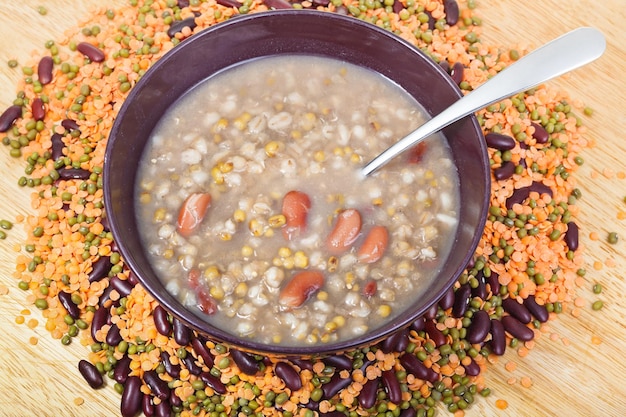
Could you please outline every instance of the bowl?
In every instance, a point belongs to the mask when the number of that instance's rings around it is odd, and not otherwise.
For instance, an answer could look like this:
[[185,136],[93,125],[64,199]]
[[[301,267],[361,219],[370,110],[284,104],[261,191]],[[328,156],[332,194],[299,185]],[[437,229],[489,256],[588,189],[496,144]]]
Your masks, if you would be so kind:
[[418,101],[431,116],[439,113],[461,96],[460,90],[438,64],[416,48],[390,32],[354,18],[326,12],[295,10],[280,10],[237,17],[207,29],[185,40],[154,64],[133,88],[120,110],[112,128],[105,155],[104,170],[104,194],[106,215],[115,241],[126,264],[149,293],[170,313],[189,327],[211,339],[242,350],[269,355],[310,357],[347,351],[379,342],[393,333],[408,326],[425,313],[452,287],[471,259],[481,236],[488,210],[490,190],[490,172],[486,146],[479,124],[474,116],[462,119],[444,130],[460,180],[460,206],[459,221],[452,248],[437,277],[421,297],[416,298],[410,307],[382,326],[353,339],[303,346],[290,346],[266,344],[238,337],[212,325],[182,305],[165,287],[153,269],[141,242],[135,211],[135,179],[142,152],[153,129],[168,108],[189,90],[208,77],[238,63],[256,58],[284,54],[308,54],[338,59],[376,71],[398,84]]

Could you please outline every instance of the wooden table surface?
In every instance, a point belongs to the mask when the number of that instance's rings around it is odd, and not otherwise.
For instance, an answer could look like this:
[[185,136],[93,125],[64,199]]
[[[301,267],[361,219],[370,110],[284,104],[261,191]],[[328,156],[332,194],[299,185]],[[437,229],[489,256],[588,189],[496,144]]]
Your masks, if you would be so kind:
[[[525,358],[520,358],[511,350],[496,364],[489,367],[485,375],[493,394],[487,398],[480,398],[465,415],[530,416],[622,416],[626,407],[626,361],[624,357],[626,341],[626,278],[626,261],[622,255],[626,247],[626,220],[618,220],[617,213],[626,209],[626,180],[598,175],[607,167],[616,172],[625,170],[626,152],[626,30],[626,2],[622,0],[553,0],[531,1],[501,0],[477,0],[477,14],[483,18],[483,42],[511,47],[520,44],[535,47],[577,26],[593,26],[604,32],[608,44],[606,54],[594,63],[552,83],[594,109],[594,115],[586,120],[588,138],[596,142],[596,146],[584,151],[585,164],[575,175],[583,194],[580,219],[581,241],[585,248],[588,284],[579,292],[590,301],[579,318],[564,314],[550,324],[552,331],[562,336],[559,340],[539,339],[536,348]],[[19,226],[11,230],[7,239],[0,242],[0,282],[10,288],[9,294],[0,296],[0,416],[86,416],[119,415],[119,397],[110,384],[104,389],[92,391],[77,371],[78,360],[86,357],[86,349],[76,342],[67,348],[50,337],[36,308],[26,319],[37,318],[40,324],[32,330],[25,324],[15,324],[15,317],[26,307],[25,296],[11,276],[15,266],[14,245],[24,242],[24,231]],[[108,5],[121,4],[122,0],[4,0],[0,10],[0,109],[6,108],[14,98],[19,71],[8,67],[7,60],[14,58],[23,63],[34,50],[42,51],[46,39],[57,39],[64,30],[73,27],[95,4]],[[17,214],[29,214],[29,191],[17,187],[17,179],[23,174],[24,164],[9,157],[7,149],[0,150],[0,195],[0,218],[13,220]],[[605,237],[612,230],[622,238],[616,245],[607,244]],[[613,259],[616,265],[596,270],[592,266],[595,261],[603,262]],[[601,298],[606,306],[600,311],[592,311],[590,302]],[[531,376],[533,387],[523,388],[519,381],[522,376]],[[590,289],[594,283],[601,283],[605,291],[595,296]],[[517,362],[517,370],[510,372],[504,369],[504,363],[510,360]],[[496,409],[496,399],[504,399],[509,403],[506,410]],[[602,239],[594,241],[589,240],[590,232],[597,232]],[[44,5],[48,13],[42,16],[36,9]],[[39,339],[35,347],[28,342],[33,335]],[[73,402],[78,398],[85,400],[81,406]],[[509,385],[512,376],[518,381]]]

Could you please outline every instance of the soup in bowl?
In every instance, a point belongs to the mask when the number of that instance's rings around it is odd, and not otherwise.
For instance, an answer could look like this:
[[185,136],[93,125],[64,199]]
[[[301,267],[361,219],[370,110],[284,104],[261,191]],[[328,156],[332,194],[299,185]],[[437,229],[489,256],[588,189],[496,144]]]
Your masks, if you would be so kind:
[[366,179],[359,174],[359,167],[458,98],[461,92],[433,61],[394,35],[356,19],[322,12],[276,11],[241,17],[209,29],[183,42],[150,69],[132,91],[117,118],[110,137],[105,160],[105,203],[111,229],[124,259],[144,286],[168,311],[195,330],[211,338],[249,351],[288,355],[315,355],[346,350],[378,341],[422,316],[454,283],[474,252],[484,225],[489,196],[489,165],[479,126],[473,117],[462,120],[421,143]]

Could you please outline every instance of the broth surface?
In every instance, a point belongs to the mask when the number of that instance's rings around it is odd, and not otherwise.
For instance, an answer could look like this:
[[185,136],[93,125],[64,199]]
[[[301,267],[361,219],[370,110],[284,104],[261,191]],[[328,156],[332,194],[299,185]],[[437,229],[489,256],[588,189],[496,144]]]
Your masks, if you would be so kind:
[[[423,122],[425,113],[418,103],[398,86],[377,73],[340,61],[314,56],[277,56],[252,61],[215,75],[194,88],[166,113],[152,134],[142,160],[137,180],[136,209],[142,240],[155,269],[169,291],[212,324],[238,336],[272,344],[299,345],[334,342],[358,336],[396,317],[425,291],[449,253],[458,222],[459,189],[457,173],[444,137],[438,133],[364,180],[357,172],[365,163]],[[351,244],[342,251],[328,245],[339,217],[354,209],[360,214],[361,226]],[[304,228],[288,229],[282,200],[293,190],[309,198]],[[181,206],[189,205],[189,196],[210,196],[210,205],[203,216],[196,210],[199,224],[190,231],[180,229]],[[298,287],[304,301],[285,300],[288,284],[303,271],[311,271],[324,282],[306,282]],[[383,256],[362,257],[370,231],[383,228],[388,236],[388,244],[378,247]]]

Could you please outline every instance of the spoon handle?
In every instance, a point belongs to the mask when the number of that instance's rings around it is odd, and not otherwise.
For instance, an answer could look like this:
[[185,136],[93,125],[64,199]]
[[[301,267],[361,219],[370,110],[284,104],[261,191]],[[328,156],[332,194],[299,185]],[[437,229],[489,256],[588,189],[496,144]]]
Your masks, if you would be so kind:
[[559,37],[523,57],[484,83],[475,90],[459,99],[439,114],[391,146],[367,164],[361,170],[362,176],[367,176],[378,169],[399,154],[436,132],[456,121],[470,114],[488,106],[587,64],[600,57],[605,50],[606,42],[602,33],[596,29],[587,27],[581,27]]

